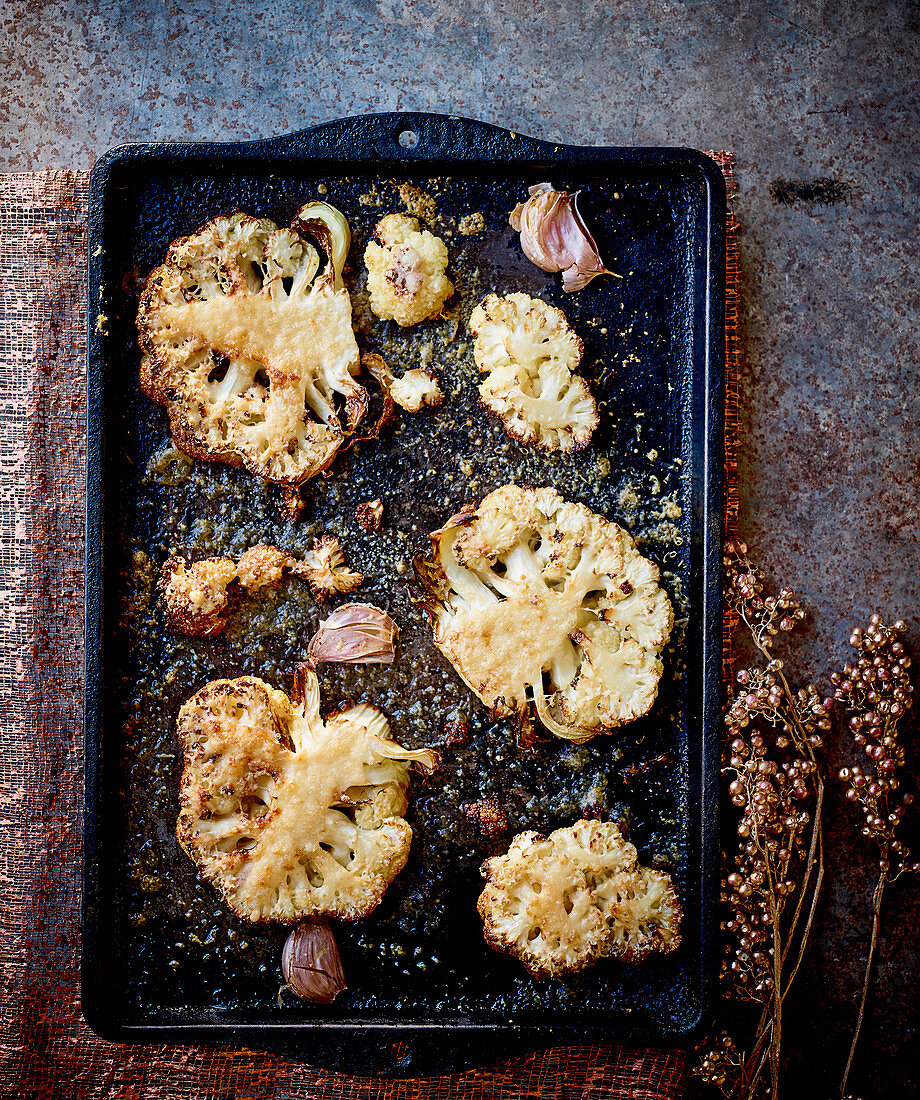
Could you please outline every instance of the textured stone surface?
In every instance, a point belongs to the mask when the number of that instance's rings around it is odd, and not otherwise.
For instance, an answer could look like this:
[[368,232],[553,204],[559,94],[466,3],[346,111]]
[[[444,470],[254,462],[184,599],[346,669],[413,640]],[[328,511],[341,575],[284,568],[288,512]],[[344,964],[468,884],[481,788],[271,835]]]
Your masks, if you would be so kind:
[[[822,676],[844,652],[848,625],[877,608],[909,620],[915,646],[920,640],[920,461],[916,438],[920,243],[917,236],[920,9],[909,2],[864,2],[684,3],[490,0],[476,7],[439,0],[297,4],[244,0],[230,8],[216,0],[81,4],[8,0],[0,6],[3,29],[2,168],[86,167],[109,146],[132,139],[243,139],[283,133],[337,116],[383,110],[426,110],[475,116],[531,135],[574,143],[732,148],[738,157],[743,285],[742,529],[772,575],[799,590],[816,617],[801,665]],[[800,1083],[786,1095],[828,1095],[844,1057],[845,1032],[853,1014],[867,924],[869,854],[855,843],[830,868],[822,939],[788,1033]],[[920,1077],[908,1054],[917,1042],[918,903],[915,884],[894,887],[861,1065],[852,1085],[868,1096],[920,1095]],[[834,180],[827,206],[775,181]],[[830,806],[841,840],[852,834],[836,793]]]

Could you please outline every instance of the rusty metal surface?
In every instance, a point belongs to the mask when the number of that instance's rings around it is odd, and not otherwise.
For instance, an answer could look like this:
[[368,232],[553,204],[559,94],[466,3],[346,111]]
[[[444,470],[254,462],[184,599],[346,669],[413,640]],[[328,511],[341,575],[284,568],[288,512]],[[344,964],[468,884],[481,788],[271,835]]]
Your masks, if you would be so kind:
[[[629,0],[615,11],[599,3],[534,5],[501,0],[471,11],[441,0],[315,5],[307,18],[289,2],[241,4],[230,22],[218,2],[101,4],[82,16],[73,4],[12,1],[7,4],[7,93],[0,108],[7,143],[3,162],[15,171],[57,165],[89,166],[97,153],[121,140],[142,138],[238,139],[280,133],[340,115],[380,109],[453,110],[540,137],[598,144],[678,144],[735,149],[738,157],[743,349],[747,368],[742,391],[741,526],[775,578],[796,586],[816,612],[811,639],[802,649],[801,666],[823,675],[843,656],[848,626],[876,607],[909,620],[913,644],[920,642],[920,510],[916,435],[920,245],[916,231],[918,181],[917,7],[908,3],[747,2],[666,4]],[[843,848],[830,870],[821,939],[790,1032],[804,1096],[826,1093],[845,1057],[845,1035],[854,1012],[868,922],[868,853],[855,839],[836,793],[830,808]],[[917,1094],[918,1078],[908,1054],[917,1041],[918,894],[909,884],[892,892],[877,985],[854,1087],[871,1096]],[[822,205],[794,183],[818,178],[850,185]]]

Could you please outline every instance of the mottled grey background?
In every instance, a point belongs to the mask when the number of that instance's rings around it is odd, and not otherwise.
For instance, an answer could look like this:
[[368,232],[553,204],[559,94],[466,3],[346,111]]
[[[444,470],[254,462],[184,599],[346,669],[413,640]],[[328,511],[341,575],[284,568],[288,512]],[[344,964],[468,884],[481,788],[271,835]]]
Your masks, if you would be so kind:
[[[280,134],[342,115],[385,110],[421,110],[469,115],[542,138],[572,143],[726,148],[737,153],[743,282],[742,529],[776,581],[795,585],[815,615],[797,665],[822,678],[843,655],[849,625],[875,609],[910,620],[914,644],[920,641],[920,469],[915,426],[918,415],[918,202],[920,7],[911,2],[660,2],[623,0],[619,3],[422,0],[297,4],[283,0],[63,3],[0,2],[5,93],[0,98],[0,170],[88,166],[107,147],[133,139],[243,139]],[[806,988],[792,1009],[788,1035],[796,1082],[786,1095],[830,1096],[845,1052],[866,933],[869,862],[835,793],[831,801],[835,850],[816,950]],[[920,1077],[912,1059],[920,1016],[917,884],[907,881],[892,890],[874,1002],[854,1087],[868,1096],[920,1095]],[[836,180],[829,204],[797,197],[794,185],[776,202],[776,181]]]

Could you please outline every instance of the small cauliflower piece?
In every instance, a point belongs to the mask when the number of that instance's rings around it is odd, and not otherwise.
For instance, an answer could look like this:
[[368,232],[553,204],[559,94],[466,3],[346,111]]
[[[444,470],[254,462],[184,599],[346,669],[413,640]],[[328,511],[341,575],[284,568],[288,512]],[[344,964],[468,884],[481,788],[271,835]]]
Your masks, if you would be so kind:
[[408,858],[412,830],[404,818],[410,767],[432,770],[438,759],[430,750],[408,750],[390,740],[387,718],[373,706],[359,705],[325,720],[320,717],[319,689],[315,673],[300,668],[294,699],[252,676],[210,682],[179,710],[178,731],[184,754],[177,836],[182,847],[237,915],[245,920],[291,922],[324,915],[353,920],[371,913]]
[[659,657],[673,627],[673,608],[659,584],[659,568],[640,555],[629,532],[578,504],[566,501],[552,488],[528,489],[507,485],[486,496],[478,508],[459,514],[432,535],[433,551],[415,561],[421,603],[430,618],[435,642],[470,688],[497,715],[515,715],[522,730],[529,726],[532,704],[546,729],[570,741],[583,742],[645,714],[654,702],[663,667]]
[[[322,202],[304,206],[289,229],[241,213],[216,218],[169,248],[165,263],[150,273],[140,300],[137,322],[141,350],[140,389],[167,409],[175,444],[192,457],[240,466],[291,491],[328,467],[350,432],[356,428],[368,409],[368,393],[353,377],[359,372],[359,353],[352,326],[352,306],[340,274],[350,242],[348,224],[338,211]],[[326,265],[318,275],[321,260],[308,235],[326,252]]]
[[300,563],[289,553],[269,544],[260,544],[245,551],[237,562],[236,571],[239,583],[249,591],[256,591],[265,587],[274,587],[281,583],[286,568],[297,574]]
[[395,212],[384,217],[375,228],[373,240],[367,244],[364,259],[367,267],[371,309],[378,318],[395,320],[403,328],[440,315],[446,300],[454,293],[454,286],[445,274],[449,255],[443,241],[426,230],[421,230],[417,218]]
[[408,370],[401,378],[394,378],[390,386],[390,394],[397,405],[409,412],[417,412],[424,406],[438,406],[443,400],[443,394],[436,379],[426,372],[419,369]]
[[326,596],[333,593],[350,593],[363,582],[363,575],[350,570],[345,561],[343,549],[337,539],[331,536],[324,536],[316,540],[303,559],[294,566],[294,570],[297,575],[305,577],[320,603],[324,602]]
[[350,592],[363,582],[363,576],[348,569],[342,548],[335,537],[325,536],[315,541],[302,560],[270,544],[260,544],[245,551],[238,561],[225,557],[203,559],[190,567],[178,556],[171,557],[163,564],[159,584],[168,625],[174,630],[192,636],[213,637],[225,629],[230,585],[237,581],[241,587],[253,592],[280,584],[285,571],[306,580],[321,605],[329,592]]
[[681,908],[668,875],[639,866],[635,847],[625,840],[615,824],[581,820],[546,837],[531,831],[518,834],[506,854],[487,860],[481,870],[487,881],[476,906],[484,923],[484,939],[495,949],[516,956],[533,974],[544,977],[577,972],[609,955],[635,964],[652,954],[674,951],[680,943]]
[[580,361],[583,349],[582,341],[570,328],[562,311],[522,293],[514,293],[502,298],[490,293],[470,317],[470,329],[474,336],[474,355],[478,368],[489,377],[478,387],[483,405],[501,419],[508,434],[519,442],[535,444],[546,450],[572,451],[586,447],[599,421],[597,407],[586,382],[574,373]]
[[171,557],[164,564],[159,581],[167,621],[174,630],[190,636],[212,637],[220,633],[226,626],[225,612],[228,604],[228,587],[236,577],[236,565],[228,558],[211,558],[200,561],[188,568],[184,560],[178,557]]

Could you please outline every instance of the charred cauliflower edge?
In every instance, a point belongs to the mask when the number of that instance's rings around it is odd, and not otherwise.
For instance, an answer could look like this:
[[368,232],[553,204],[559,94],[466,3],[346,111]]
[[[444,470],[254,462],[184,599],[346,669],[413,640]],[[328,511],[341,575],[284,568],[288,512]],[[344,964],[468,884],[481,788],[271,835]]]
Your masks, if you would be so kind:
[[585,380],[573,373],[579,364],[583,349],[582,341],[571,329],[562,311],[524,293],[513,293],[503,298],[490,293],[471,315],[469,327],[474,337],[474,357],[480,371],[489,375],[478,389],[484,408],[500,418],[508,434],[516,440],[550,450],[570,451],[585,448],[599,422],[597,406]]
[[[341,278],[351,239],[345,216],[323,202],[303,206],[289,229],[242,213],[218,217],[169,246],[165,262],[150,273],[140,299],[137,323],[141,350],[140,387],[149,398],[166,407],[175,444],[192,457],[238,466],[291,490],[328,467],[345,440],[365,416],[370,398],[355,378],[360,368],[349,295]],[[306,237],[315,239],[327,259],[321,271],[320,255]]]
[[390,739],[387,718],[377,709],[364,703],[322,720],[318,684],[315,673],[300,666],[292,698],[255,677],[212,681],[181,707],[177,728],[184,754],[177,836],[182,847],[237,915],[247,920],[288,922],[324,915],[353,920],[370,914],[408,858],[413,830],[404,819],[410,766],[432,770],[438,757],[429,750],[407,750]]
[[566,501],[553,489],[506,485],[488,495],[479,505],[452,517],[444,528],[431,534],[432,550],[414,560],[419,602],[430,618],[434,642],[469,687],[498,716],[516,715],[520,728],[528,728],[534,708],[546,729],[567,740],[582,742],[646,714],[654,702],[663,668],[660,656],[674,622],[667,594],[659,586],[659,567],[641,555],[628,532],[582,505]]
[[515,955],[533,975],[544,977],[577,972],[607,956],[636,964],[655,954],[668,954],[679,947],[682,909],[668,874],[639,865],[635,847],[623,838],[616,824],[583,820],[546,836],[530,831],[515,836],[506,854],[486,860],[481,869],[487,881],[476,906],[484,924],[484,938],[493,949]]
[[364,257],[368,273],[368,286],[371,310],[378,318],[394,320],[403,328],[437,317],[454,291],[454,285],[445,275],[448,259],[447,249],[442,240],[426,230],[421,230],[417,219],[401,213],[392,213],[381,219],[374,231],[374,239],[366,247]]

